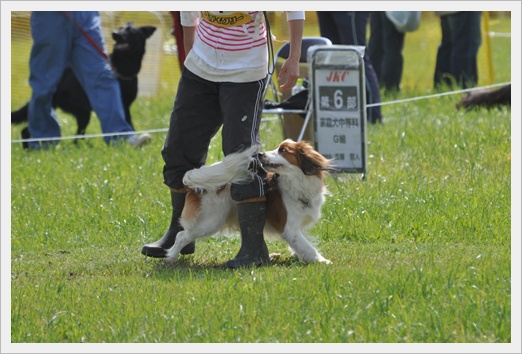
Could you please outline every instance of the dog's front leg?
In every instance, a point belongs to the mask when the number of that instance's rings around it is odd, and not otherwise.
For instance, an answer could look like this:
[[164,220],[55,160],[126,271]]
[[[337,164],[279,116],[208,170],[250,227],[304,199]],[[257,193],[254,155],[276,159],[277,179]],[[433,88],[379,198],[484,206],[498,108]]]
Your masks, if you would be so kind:
[[286,241],[293,252],[299,259],[307,263],[315,262],[319,262],[327,264],[331,264],[332,262],[321,255],[308,240],[305,236],[302,231],[298,229],[294,229],[286,227],[281,237]]
[[194,240],[186,231],[182,230],[176,235],[176,239],[174,244],[167,252],[165,260],[166,265],[170,266],[174,265],[177,261],[181,251],[184,247]]

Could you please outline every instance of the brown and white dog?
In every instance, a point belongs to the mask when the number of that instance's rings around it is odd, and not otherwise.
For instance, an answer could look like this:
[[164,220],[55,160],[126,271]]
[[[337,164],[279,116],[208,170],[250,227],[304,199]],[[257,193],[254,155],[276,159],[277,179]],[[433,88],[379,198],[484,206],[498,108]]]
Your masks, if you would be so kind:
[[[259,160],[268,173],[269,181],[269,191],[267,195],[267,209],[264,235],[269,239],[279,238],[287,243],[292,255],[307,263],[313,262],[332,263],[318,252],[307,238],[305,232],[317,222],[321,215],[321,210],[327,191],[324,182],[325,175],[333,169],[331,162],[313,149],[308,142],[297,142],[287,139],[271,151],[259,154]],[[175,244],[169,249],[165,260],[167,265],[173,265],[177,260],[182,248],[198,238],[211,236],[221,231],[232,230],[239,230],[235,202],[230,197],[230,183],[244,183],[250,181],[252,177],[247,168],[253,160],[253,150],[248,150],[244,152],[228,155],[220,162],[186,172],[183,181],[188,189],[185,205],[180,220],[184,230],[177,234]]]

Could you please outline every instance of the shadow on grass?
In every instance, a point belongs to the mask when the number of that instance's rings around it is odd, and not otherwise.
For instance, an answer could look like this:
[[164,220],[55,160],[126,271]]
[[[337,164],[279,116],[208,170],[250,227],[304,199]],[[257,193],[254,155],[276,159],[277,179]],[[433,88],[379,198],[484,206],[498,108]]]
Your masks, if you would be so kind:
[[168,278],[175,277],[180,279],[187,278],[191,278],[199,274],[202,275],[211,272],[216,275],[219,274],[234,274],[237,272],[241,272],[259,270],[266,268],[270,268],[285,267],[290,268],[307,266],[307,264],[293,257],[279,257],[272,259],[267,265],[246,267],[237,269],[231,269],[225,268],[225,262],[214,260],[216,259],[207,259],[197,258],[192,255],[187,256],[181,256],[175,264],[171,266],[166,265],[163,259],[157,259],[153,260],[152,271],[155,276]]

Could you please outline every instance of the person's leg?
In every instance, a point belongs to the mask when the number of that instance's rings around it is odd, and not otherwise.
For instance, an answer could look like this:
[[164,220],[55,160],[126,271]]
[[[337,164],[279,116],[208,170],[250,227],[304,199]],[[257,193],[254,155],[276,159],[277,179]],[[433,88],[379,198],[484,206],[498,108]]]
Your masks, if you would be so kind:
[[317,14],[318,23],[319,25],[320,35],[331,40],[332,44],[341,44],[338,29],[336,25],[333,21],[333,12],[325,11],[318,11]]
[[404,44],[405,33],[398,31],[393,23],[386,16],[383,11],[382,25],[384,36],[383,42],[384,44],[384,57],[382,61],[382,78],[378,78],[383,82],[387,92],[397,92],[400,90],[400,86],[403,69],[403,57],[402,52]]
[[165,163],[163,170],[164,183],[169,187],[175,189],[180,189],[184,188],[182,180],[185,173],[194,168],[198,168],[206,163],[208,149],[211,141],[223,123],[222,115],[219,105],[219,84],[203,79],[184,68],[179,82],[173,110],[170,117],[169,129],[161,153]]
[[[226,155],[244,150],[252,146],[261,146],[259,127],[263,106],[263,94],[267,79],[248,83],[222,83],[220,91],[220,99],[223,116],[222,145],[224,154]],[[241,246],[237,255],[232,259],[226,262],[225,268],[236,268],[256,265],[258,266],[269,262],[269,255],[263,232],[266,218],[266,199],[265,195],[266,173],[256,161],[250,166],[255,175],[254,181],[247,185],[239,185],[233,184],[231,188],[231,198],[237,202],[237,211],[241,234]],[[245,103],[238,105],[238,101]]]
[[458,85],[464,88],[476,86],[478,82],[477,59],[478,50],[481,44],[481,12],[463,11],[448,16],[449,24],[451,31],[452,48],[451,63],[451,70],[450,72],[455,79]]
[[[68,63],[71,44],[70,33],[64,30],[64,17],[60,12],[49,12],[33,11],[31,17],[31,30],[33,41],[30,57],[30,75],[29,82],[32,89],[32,93],[28,108],[28,128],[31,138],[42,138],[59,137],[61,133],[59,124],[52,106],[52,99],[57,86]],[[52,143],[29,142],[28,147],[36,149]]]
[[434,87],[436,88],[441,85],[451,85],[451,80],[448,76],[451,71],[451,59],[452,53],[451,30],[449,24],[449,15],[445,15],[440,17],[441,34],[441,41],[437,50],[436,65],[434,75]]
[[[169,227],[163,236],[155,242],[144,245],[141,252],[147,256],[160,258],[165,257],[169,248],[173,246],[178,232],[182,230],[179,220],[184,206],[186,194],[182,180],[184,175],[188,170],[199,167],[205,164],[209,145],[212,138],[218,131],[222,123],[219,106],[218,95],[218,85],[202,79],[185,69],[184,69],[178,85],[178,90],[170,120],[169,130],[161,153],[165,163],[163,170],[164,182],[170,189],[171,195],[172,212]],[[194,253],[195,242],[183,247],[181,254],[187,254]]]
[[367,48],[368,54],[373,65],[374,70],[377,76],[380,86],[384,86],[383,74],[384,60],[384,49],[387,44],[384,40],[385,34],[383,27],[383,16],[386,17],[385,12],[379,11],[373,11],[370,15],[370,35]]
[[[344,12],[334,13],[333,19],[339,30],[341,38],[341,44],[362,46],[366,46],[366,29],[369,16],[369,12],[359,11]],[[375,104],[381,102],[380,90],[377,76],[374,69],[368,53],[365,51],[364,58],[366,85],[366,100],[367,104]],[[367,122],[374,124],[382,121],[381,106],[367,107]]]
[[[110,65],[89,40],[76,28],[71,20],[70,29],[74,34],[74,44],[71,59],[71,64],[72,68],[88,97],[92,107],[100,121],[101,127],[103,133],[112,133],[131,132],[134,130],[126,120],[121,95],[119,84],[113,73]],[[88,35],[99,47],[105,51],[105,46],[103,36],[101,30],[101,21],[98,12],[69,12],[72,18]],[[115,138],[108,136],[103,139],[108,143]]]

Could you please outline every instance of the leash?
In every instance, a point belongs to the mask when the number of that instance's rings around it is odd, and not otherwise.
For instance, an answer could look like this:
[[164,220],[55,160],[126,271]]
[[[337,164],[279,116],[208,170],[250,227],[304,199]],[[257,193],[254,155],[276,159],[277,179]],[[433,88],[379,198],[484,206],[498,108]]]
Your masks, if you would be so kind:
[[269,60],[268,67],[268,73],[270,77],[273,74],[275,69],[274,54],[272,39],[272,35],[270,25],[266,11],[263,11],[264,21],[265,19],[265,25],[267,32],[267,44]]
[[72,17],[67,11],[64,11],[65,16],[68,17],[75,26],[88,41],[97,51],[109,64],[113,70],[114,71],[113,65],[108,56],[103,50],[81,27]]

